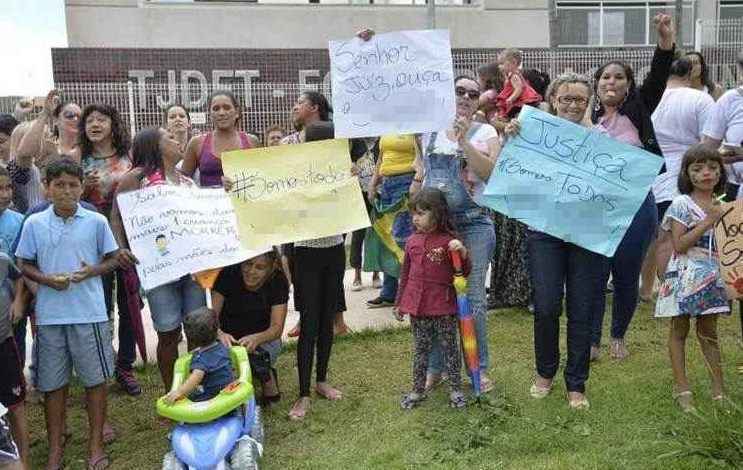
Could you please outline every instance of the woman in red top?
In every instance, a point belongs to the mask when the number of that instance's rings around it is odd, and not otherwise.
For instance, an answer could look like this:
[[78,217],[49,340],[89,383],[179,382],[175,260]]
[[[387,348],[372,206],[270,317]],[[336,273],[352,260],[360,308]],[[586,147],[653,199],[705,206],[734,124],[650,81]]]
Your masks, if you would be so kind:
[[425,399],[425,388],[428,359],[434,338],[438,339],[442,348],[451,387],[450,406],[461,409],[466,403],[461,389],[460,360],[457,333],[457,311],[456,294],[452,283],[454,271],[449,251],[459,251],[465,261],[465,272],[469,271],[467,252],[462,242],[454,237],[453,225],[449,217],[446,201],[442,191],[432,188],[425,188],[416,194],[409,204],[416,232],[408,238],[405,249],[405,257],[400,276],[400,283],[394,311],[397,318],[401,321],[404,314],[409,314],[414,340],[413,390],[402,398],[401,405],[403,409],[411,409]]

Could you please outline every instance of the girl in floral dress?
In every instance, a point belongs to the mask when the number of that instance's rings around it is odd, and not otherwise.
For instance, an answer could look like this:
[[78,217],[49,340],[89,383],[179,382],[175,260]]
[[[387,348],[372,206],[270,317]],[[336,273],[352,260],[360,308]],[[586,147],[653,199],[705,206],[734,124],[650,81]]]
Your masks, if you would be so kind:
[[719,344],[717,336],[717,318],[719,314],[730,314],[730,309],[720,274],[714,239],[714,227],[722,214],[720,204],[715,198],[715,194],[723,194],[727,178],[721,158],[715,149],[699,144],[687,150],[683,158],[678,184],[681,195],[674,199],[665,216],[660,228],[670,232],[673,246],[673,254],[667,266],[660,290],[655,313],[655,317],[670,317],[669,351],[674,379],[674,397],[684,411],[693,410],[693,400],[685,368],[685,344],[690,328],[690,318],[696,318],[696,332],[712,382],[712,398],[720,401],[723,397],[723,382]]

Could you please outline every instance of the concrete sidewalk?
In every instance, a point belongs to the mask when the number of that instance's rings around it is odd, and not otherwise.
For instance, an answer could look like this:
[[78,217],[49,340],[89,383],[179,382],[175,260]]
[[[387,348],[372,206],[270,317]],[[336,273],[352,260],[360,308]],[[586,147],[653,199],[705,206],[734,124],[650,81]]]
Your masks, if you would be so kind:
[[[356,332],[367,329],[380,329],[390,327],[406,327],[408,322],[401,323],[395,320],[390,308],[367,309],[366,301],[378,296],[380,290],[371,287],[371,273],[362,273],[364,287],[363,291],[355,292],[351,290],[353,279],[353,270],[346,270],[344,281],[347,309],[345,316],[345,321],[352,331]],[[146,304],[142,314],[146,335],[146,343],[149,363],[154,363],[156,356],[157,336],[153,328],[148,306]],[[287,337],[286,333],[293,328],[298,321],[300,315],[294,310],[292,296],[290,295],[288,312],[284,334],[284,340],[293,341]],[[27,351],[31,351],[31,338],[30,328],[27,337]],[[115,333],[114,335],[114,349],[118,346]],[[181,348],[185,353],[185,340],[181,344]],[[137,363],[141,365],[141,360],[138,355]]]

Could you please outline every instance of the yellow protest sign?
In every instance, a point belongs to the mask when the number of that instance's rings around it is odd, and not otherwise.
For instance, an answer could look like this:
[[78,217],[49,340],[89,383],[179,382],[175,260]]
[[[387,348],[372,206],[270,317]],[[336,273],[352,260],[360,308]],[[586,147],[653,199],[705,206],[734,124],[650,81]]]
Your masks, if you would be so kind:
[[721,274],[729,299],[743,298],[743,200],[739,200],[722,205],[722,216],[715,226],[715,238],[717,246]]
[[232,151],[221,154],[224,173],[234,181],[231,197],[238,221],[238,227],[241,241],[245,247],[261,247],[305,240],[350,232],[370,225],[358,179],[351,174],[352,163],[350,159],[348,141],[343,139],[312,142],[301,144]]

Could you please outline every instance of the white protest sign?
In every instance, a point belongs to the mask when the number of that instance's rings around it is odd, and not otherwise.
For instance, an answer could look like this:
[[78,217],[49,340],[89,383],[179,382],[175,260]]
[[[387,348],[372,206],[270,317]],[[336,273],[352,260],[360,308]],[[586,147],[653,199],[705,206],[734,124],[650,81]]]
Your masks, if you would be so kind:
[[349,138],[429,132],[448,128],[455,116],[454,78],[449,35],[448,30],[426,30],[376,34],[368,42],[356,37],[348,40],[330,41],[329,46],[335,131],[336,138],[345,137]]
[[193,186],[158,185],[118,195],[117,199],[130,248],[139,261],[137,268],[141,284],[146,291],[178,279],[188,274],[238,263],[268,250],[249,251],[242,247],[238,236],[237,221],[229,196],[222,188],[201,189]]

